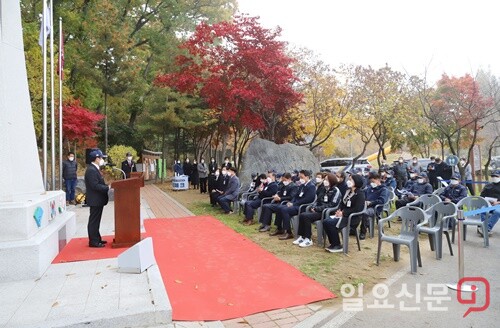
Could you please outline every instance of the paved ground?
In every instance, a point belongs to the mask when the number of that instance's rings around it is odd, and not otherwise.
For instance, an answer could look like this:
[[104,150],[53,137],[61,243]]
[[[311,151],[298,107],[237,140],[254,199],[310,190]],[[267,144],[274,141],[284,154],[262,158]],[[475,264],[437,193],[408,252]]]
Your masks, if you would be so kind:
[[[320,305],[313,304],[266,312],[221,322],[174,322],[166,325],[164,318],[157,319],[158,309],[151,305],[157,296],[151,293],[151,275],[146,272],[140,275],[118,274],[116,259],[67,263],[51,265],[42,278],[11,283],[0,283],[0,327],[46,327],[67,326],[87,320],[90,324],[75,325],[90,327],[167,327],[171,328],[214,327],[251,327],[255,328],[274,327],[351,327],[366,326],[400,327],[403,323],[409,327],[430,327],[450,325],[457,327],[494,327],[496,318],[500,316],[500,278],[498,274],[500,267],[500,229],[496,226],[496,232],[490,240],[490,248],[483,248],[480,237],[470,231],[465,246],[465,276],[485,277],[490,283],[490,307],[482,312],[472,312],[466,318],[462,318],[468,306],[458,303],[455,292],[449,291],[443,284],[457,281],[457,248],[454,244],[455,256],[451,257],[446,247],[441,261],[436,260],[427,243],[422,245],[423,266],[416,275],[411,275],[408,268],[386,280],[375,295],[370,291],[366,291],[359,297],[360,290],[356,289],[353,296],[344,298],[344,306],[357,306],[358,312],[347,309],[322,309]],[[154,185],[146,185],[141,191],[142,203],[141,214],[142,218],[165,217],[185,217],[193,214]],[[70,209],[77,213],[77,236],[85,237],[89,209],[78,206]],[[105,207],[101,229],[103,235],[113,235],[113,203]],[[482,284],[477,282],[479,289],[476,298],[477,308],[485,303],[486,291]],[[391,309],[381,309],[385,301]],[[464,299],[470,299],[470,294],[464,294]]]

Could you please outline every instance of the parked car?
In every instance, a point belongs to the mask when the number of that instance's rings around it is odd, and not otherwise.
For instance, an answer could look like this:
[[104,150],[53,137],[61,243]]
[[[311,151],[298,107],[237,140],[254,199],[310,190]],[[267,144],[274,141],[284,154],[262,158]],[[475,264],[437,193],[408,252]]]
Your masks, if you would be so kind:
[[[343,171],[351,169],[353,165],[353,157],[347,158],[332,158],[325,160],[320,163],[321,169],[323,171],[335,172],[339,171]],[[363,169],[366,168],[372,168],[371,163],[365,158],[361,158],[357,160],[355,167]]]
[[418,163],[421,168],[422,173],[423,172],[427,172],[427,167],[430,162],[431,162],[430,158],[421,158],[423,159],[418,159]]
[[493,156],[491,159],[490,166],[492,170],[495,170],[500,168],[500,156]]

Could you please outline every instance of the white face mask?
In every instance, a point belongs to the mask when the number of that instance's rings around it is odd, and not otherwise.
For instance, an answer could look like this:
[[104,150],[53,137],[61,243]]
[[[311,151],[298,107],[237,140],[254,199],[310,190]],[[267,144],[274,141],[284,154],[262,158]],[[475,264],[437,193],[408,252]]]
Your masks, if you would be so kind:
[[373,188],[377,187],[377,184],[373,182],[369,184],[371,185],[370,186]]
[[418,162],[419,161],[415,160],[414,159],[413,164],[417,164]]
[[491,177],[492,184],[493,183],[499,183],[500,181],[500,177]]
[[323,180],[321,177],[316,177],[316,183],[321,183]]
[[216,161],[213,159],[210,161],[213,163]]
[[204,163],[206,162],[203,160],[201,160],[202,165]]
[[399,160],[399,163],[403,163],[403,160]]
[[223,176],[224,175],[227,175],[227,171],[222,171]]
[[99,166],[104,166],[105,164],[105,162],[103,158],[100,158],[99,162]]
[[216,170],[215,175],[217,178],[220,174],[220,172],[218,171],[217,172]]
[[228,164],[230,162],[227,160],[225,160],[225,163]]
[[187,158],[186,163],[189,163],[189,159],[188,160]]
[[354,185],[354,183],[350,180],[349,179],[346,183],[346,184],[348,188],[352,188]]
[[268,177],[266,180],[266,181],[268,184],[272,182],[272,178]]
[[130,156],[128,157],[127,158],[128,161],[132,161],[132,156]]
[[266,183],[267,180],[265,179],[260,179],[261,183]]
[[452,180],[454,179],[450,180],[450,184],[453,185],[458,185],[459,183],[459,181],[457,180]]
[[287,181],[283,181],[283,185],[286,186],[288,186],[290,183],[290,181],[286,180]]
[[325,187],[329,187],[330,185],[330,184],[328,180],[324,180],[323,183],[323,184]]
[[420,184],[424,183],[424,179],[419,179],[416,181]]
[[460,161],[460,163],[463,167],[464,166],[466,162],[464,161]]
[[388,174],[388,175],[385,177],[390,178],[393,176]]
[[300,184],[305,184],[306,183],[305,179],[300,179],[299,182],[300,180]]
[[74,157],[72,156],[68,158],[69,160],[70,161],[74,161]]
[[410,178],[412,178],[412,179],[417,177],[417,175],[415,174],[410,174]]

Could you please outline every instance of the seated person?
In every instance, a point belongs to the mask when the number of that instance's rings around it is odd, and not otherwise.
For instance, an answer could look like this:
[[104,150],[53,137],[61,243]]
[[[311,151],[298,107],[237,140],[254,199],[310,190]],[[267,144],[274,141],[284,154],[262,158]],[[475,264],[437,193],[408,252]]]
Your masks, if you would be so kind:
[[236,169],[231,166],[227,170],[228,182],[227,187],[221,195],[217,199],[217,201],[220,205],[225,214],[231,214],[233,213],[230,207],[230,203],[236,201],[239,193],[240,183],[239,179],[236,175]]
[[317,201],[311,206],[307,212],[304,212],[299,215],[299,219],[298,238],[292,243],[301,247],[307,247],[313,245],[312,238],[311,239],[312,233],[311,224],[316,221],[321,219],[323,210],[327,208],[334,208],[338,206],[342,197],[340,192],[336,186],[338,181],[335,175],[331,173],[328,173],[323,181],[323,188],[317,188]]
[[338,181],[337,187],[341,193],[342,197],[344,196],[347,191],[348,188],[347,187],[346,181],[348,180],[348,176],[346,172],[342,171],[339,171],[335,173]]
[[311,172],[307,170],[302,170],[299,172],[300,184],[297,195],[290,201],[284,204],[271,207],[264,207],[262,213],[262,222],[270,222],[273,211],[276,213],[275,225],[277,226],[277,230],[269,235],[274,236],[279,236],[280,241],[281,240],[293,239],[290,223],[290,217],[298,214],[300,205],[312,203],[316,196],[316,188],[313,182],[310,180]]
[[451,178],[449,184],[443,191],[439,196],[444,202],[451,202],[456,204],[463,198],[467,197],[467,188],[460,183],[461,177],[459,173],[454,173]]
[[255,190],[258,192],[258,196],[254,199],[248,200],[244,203],[244,212],[245,218],[243,222],[244,225],[253,225],[253,217],[256,209],[260,208],[262,201],[262,199],[271,197],[277,193],[278,189],[278,185],[275,179],[275,173],[271,172],[267,174],[266,180]]
[[[214,187],[210,192],[210,202],[213,208],[215,206],[217,202],[217,198],[224,193],[224,192],[227,187],[227,185],[229,178],[227,175],[227,171],[224,167],[222,170],[217,169],[215,172],[215,181],[213,182],[214,186]],[[222,171],[222,174],[219,173]]]
[[[281,179],[281,183],[279,185],[279,189],[277,193],[273,195],[273,199],[270,204],[264,204],[261,213],[259,220],[261,224],[259,228],[259,232],[266,232],[270,230],[272,215],[272,213],[275,213],[277,209],[281,202],[290,201],[297,195],[298,191],[298,187],[292,180],[292,175],[289,173],[284,173]],[[267,214],[264,216],[264,212]]]
[[412,184],[411,188],[404,194],[402,198],[396,201],[396,207],[397,209],[401,207],[406,206],[406,204],[410,203],[416,200],[420,196],[426,194],[432,194],[433,190],[431,185],[427,181],[427,173],[423,172],[418,175],[417,183]]
[[[347,185],[349,188],[346,194],[342,200],[337,211],[334,216],[324,220],[323,225],[324,230],[328,238],[330,245],[325,249],[330,252],[342,252],[343,248],[340,242],[339,233],[343,228],[347,226],[348,218],[351,213],[361,212],[365,205],[365,195],[361,188],[363,184],[363,177],[359,175],[353,175],[348,178]],[[356,229],[361,220],[361,216],[356,216],[351,222],[351,229]]]
[[374,217],[380,213],[382,209],[381,206],[378,210],[378,213],[375,213],[375,206],[385,204],[388,200],[389,196],[389,192],[386,186],[382,184],[380,176],[377,172],[374,171],[369,173],[369,186],[365,190],[365,196],[367,208],[366,212],[363,216],[360,232],[359,239],[364,240],[366,236],[366,232],[369,227],[369,220]]
[[409,174],[410,175],[410,179],[406,181],[402,190],[396,188],[395,191],[396,196],[398,196],[398,198],[402,199],[405,194],[411,189],[413,185],[417,183],[418,176],[419,175],[411,171]]
[[392,190],[395,191],[396,189],[397,183],[393,176],[393,174],[391,170],[387,170],[389,171],[383,172],[381,174],[381,181],[387,188],[392,187]]
[[[489,201],[492,206],[500,205],[500,170],[496,170],[491,172],[490,177],[491,175],[491,183],[486,184],[481,193],[480,196],[486,198],[487,196]],[[488,234],[490,235],[492,234],[492,230],[495,225],[498,221],[500,217],[500,209],[495,210],[490,212],[488,223]],[[478,233],[483,235],[482,229],[478,226]],[[484,214],[482,217],[484,221]]]

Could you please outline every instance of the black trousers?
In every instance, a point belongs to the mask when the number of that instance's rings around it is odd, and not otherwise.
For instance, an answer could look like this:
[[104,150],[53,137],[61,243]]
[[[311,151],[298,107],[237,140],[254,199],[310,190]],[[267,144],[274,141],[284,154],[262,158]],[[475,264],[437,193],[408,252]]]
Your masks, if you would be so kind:
[[94,245],[95,245],[101,242],[101,236],[99,231],[102,214],[103,210],[103,206],[90,206],[90,213],[89,218],[88,227],[89,244]]
[[312,223],[321,219],[321,217],[322,213],[314,212],[304,212],[306,213],[301,213],[299,216],[299,222],[298,235],[304,237],[302,238],[306,238],[311,239],[312,233]]
[[207,179],[209,178],[200,178],[200,193],[206,193],[207,191]]

